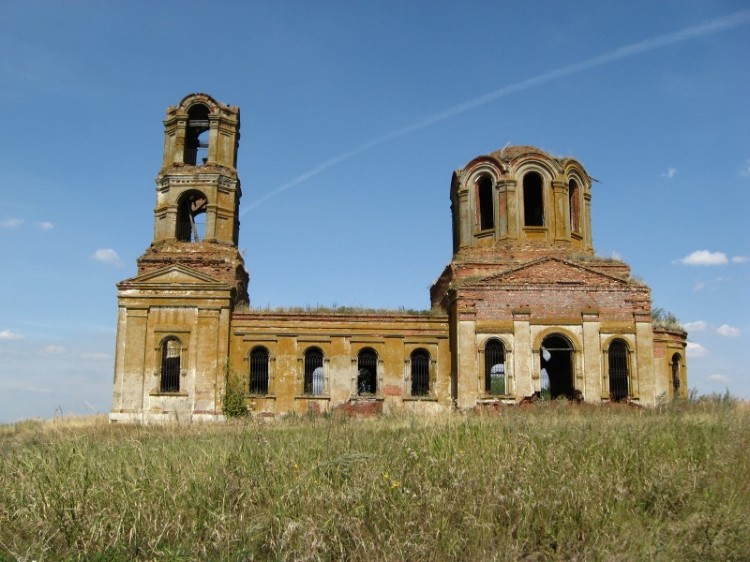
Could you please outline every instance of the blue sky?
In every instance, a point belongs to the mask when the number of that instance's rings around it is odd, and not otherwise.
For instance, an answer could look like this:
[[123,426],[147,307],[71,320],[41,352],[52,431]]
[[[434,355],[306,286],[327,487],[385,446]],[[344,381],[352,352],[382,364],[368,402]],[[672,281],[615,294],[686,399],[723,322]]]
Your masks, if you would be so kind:
[[601,2],[405,1],[351,2],[38,1],[0,1],[0,422],[110,410],[116,315],[116,282],[135,275],[135,260],[150,243],[153,231],[154,179],[161,164],[164,110],[192,92],[205,92],[242,110],[242,133],[238,164],[243,190],[240,244],[251,276],[250,295],[253,306],[334,305],[428,308],[428,287],[451,258],[449,186],[452,172],[473,158],[510,144],[530,144],[579,159],[595,179],[592,216],[595,249],[602,256],[621,256],[652,289],[653,305],[672,310],[689,329],[689,385],[701,393],[730,391],[750,399],[750,371],[745,351],[750,347],[750,250],[745,217],[750,201],[750,11],[745,2],[706,0]]

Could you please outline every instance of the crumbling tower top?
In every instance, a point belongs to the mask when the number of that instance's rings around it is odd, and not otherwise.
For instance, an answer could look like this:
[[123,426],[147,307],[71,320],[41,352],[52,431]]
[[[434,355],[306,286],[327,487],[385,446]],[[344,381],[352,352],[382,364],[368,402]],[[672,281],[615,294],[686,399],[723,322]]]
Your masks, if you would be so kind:
[[455,257],[477,257],[506,259],[512,256],[555,254],[593,255],[590,209],[592,179],[580,163],[572,158],[557,158],[533,146],[509,146],[502,149],[474,159],[463,168],[454,172],[450,193],[452,205],[454,252]]

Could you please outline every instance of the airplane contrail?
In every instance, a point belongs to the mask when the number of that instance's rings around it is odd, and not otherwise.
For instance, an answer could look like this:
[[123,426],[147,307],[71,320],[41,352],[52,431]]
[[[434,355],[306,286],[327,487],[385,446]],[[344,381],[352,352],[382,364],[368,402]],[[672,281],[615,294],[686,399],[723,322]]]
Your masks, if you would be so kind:
[[650,51],[706,36],[750,23],[750,10],[743,10],[701,24],[624,46],[597,56],[552,70],[542,74],[505,86],[438,112],[410,125],[400,128],[326,160],[262,196],[241,212],[240,216],[259,206],[268,200],[340,163],[378,146],[403,136],[410,134],[457,115],[487,104],[498,99],[542,84]]

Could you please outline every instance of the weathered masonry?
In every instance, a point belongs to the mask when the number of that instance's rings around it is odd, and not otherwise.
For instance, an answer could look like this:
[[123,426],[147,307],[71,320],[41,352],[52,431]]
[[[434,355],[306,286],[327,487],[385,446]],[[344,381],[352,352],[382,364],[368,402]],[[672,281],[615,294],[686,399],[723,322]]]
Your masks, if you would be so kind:
[[239,108],[219,103],[206,94],[191,94],[166,112],[163,162],[157,180],[153,243],[137,261],[137,275],[118,284],[118,320],[112,413],[112,421],[220,420],[228,374],[239,378],[252,413],[266,415],[315,411],[387,412],[397,410],[435,412],[516,404],[526,397],[576,399],[588,402],[629,401],[645,405],[686,393],[685,331],[653,323],[649,287],[631,277],[627,263],[594,255],[591,219],[591,178],[581,164],[572,158],[556,158],[531,146],[512,146],[475,159],[453,174],[450,190],[453,230],[453,257],[431,289],[432,310],[419,313],[337,310],[295,312],[255,310],[248,305],[248,276],[238,246],[241,189],[236,167],[240,122]]

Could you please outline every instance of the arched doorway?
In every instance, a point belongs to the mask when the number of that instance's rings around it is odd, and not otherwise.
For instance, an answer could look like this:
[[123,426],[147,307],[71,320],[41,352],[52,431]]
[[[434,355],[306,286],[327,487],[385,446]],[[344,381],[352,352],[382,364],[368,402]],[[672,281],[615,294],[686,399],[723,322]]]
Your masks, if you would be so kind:
[[554,399],[561,397],[574,398],[573,361],[573,348],[568,339],[560,335],[555,334],[546,337],[543,341],[540,349],[541,385],[541,393],[543,398]]
[[360,395],[375,395],[377,390],[377,366],[378,360],[376,352],[370,348],[365,348],[358,353],[358,369],[357,392]]

